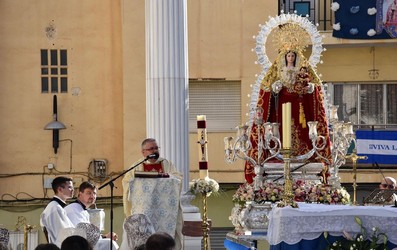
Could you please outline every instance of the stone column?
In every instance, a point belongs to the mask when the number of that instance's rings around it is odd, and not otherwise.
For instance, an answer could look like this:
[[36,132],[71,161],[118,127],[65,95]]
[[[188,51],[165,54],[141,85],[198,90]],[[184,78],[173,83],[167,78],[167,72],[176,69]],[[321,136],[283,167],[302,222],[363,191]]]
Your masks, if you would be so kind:
[[[183,176],[183,194],[188,190],[189,176],[189,142],[188,119],[188,55],[187,32],[187,0],[146,0],[146,100],[147,122],[147,135],[156,139],[161,147],[160,152],[162,156],[172,161]],[[188,195],[182,195],[181,200],[184,222],[200,223],[201,217],[198,208],[190,205],[192,197]],[[182,238],[184,249],[201,250],[201,238],[196,235],[184,235]]]
[[187,4],[186,0],[146,0],[146,74],[147,78],[146,87],[147,136],[155,138],[158,142],[161,148],[160,154],[174,163],[178,170],[184,175],[183,188],[184,192],[188,189],[189,175],[189,148],[188,113],[188,55],[187,32]]

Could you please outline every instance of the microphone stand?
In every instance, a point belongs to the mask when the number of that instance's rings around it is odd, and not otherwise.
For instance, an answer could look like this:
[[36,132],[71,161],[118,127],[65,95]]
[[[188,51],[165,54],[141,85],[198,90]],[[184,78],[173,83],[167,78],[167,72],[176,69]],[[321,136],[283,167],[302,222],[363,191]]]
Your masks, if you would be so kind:
[[99,187],[98,190],[100,190],[105,187],[109,185],[111,189],[109,190],[111,191],[110,196],[111,201],[110,204],[110,231],[111,235],[110,246],[110,250],[112,250],[113,244],[113,201],[113,195],[114,181],[116,180],[127,173],[128,172],[132,170],[150,158],[150,156],[148,156],[141,161],[136,164],[123,172],[114,178],[111,178],[111,180]]

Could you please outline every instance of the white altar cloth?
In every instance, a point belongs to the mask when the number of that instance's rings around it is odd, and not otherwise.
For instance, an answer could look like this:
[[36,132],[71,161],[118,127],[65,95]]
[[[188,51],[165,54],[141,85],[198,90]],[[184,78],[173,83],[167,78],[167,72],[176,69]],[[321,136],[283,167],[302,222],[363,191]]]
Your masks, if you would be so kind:
[[343,235],[343,231],[349,232],[353,236],[360,232],[360,227],[355,221],[355,215],[360,218],[369,235],[372,235],[372,228],[377,227],[388,236],[388,240],[393,244],[397,244],[397,208],[389,206],[361,206],[331,205],[298,203],[299,208],[293,208],[289,207],[281,208],[276,207],[269,213],[269,227],[267,237],[270,245],[276,245],[282,242],[290,244],[295,244],[302,240],[312,240],[318,238],[325,231],[334,236],[339,236]]
[[135,178],[130,181],[130,190],[128,198],[132,205],[132,213],[145,214],[151,221],[154,227],[155,231],[168,232],[171,236],[175,237],[178,220],[178,213],[182,213],[180,203],[181,181],[178,179],[172,177],[168,178]]

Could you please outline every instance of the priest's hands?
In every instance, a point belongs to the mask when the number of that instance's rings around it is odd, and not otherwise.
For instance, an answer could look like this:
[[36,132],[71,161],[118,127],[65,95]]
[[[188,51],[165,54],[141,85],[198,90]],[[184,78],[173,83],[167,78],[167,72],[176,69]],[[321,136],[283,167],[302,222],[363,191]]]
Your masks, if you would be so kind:
[[118,237],[116,233],[112,233],[108,232],[110,233],[104,234],[101,236],[104,238],[111,238],[111,239],[116,241],[117,239],[118,241]]

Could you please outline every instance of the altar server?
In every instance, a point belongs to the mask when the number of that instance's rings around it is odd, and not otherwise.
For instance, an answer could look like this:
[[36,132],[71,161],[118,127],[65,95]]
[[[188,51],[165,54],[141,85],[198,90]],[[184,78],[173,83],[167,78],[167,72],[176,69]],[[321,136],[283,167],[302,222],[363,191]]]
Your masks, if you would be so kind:
[[74,228],[73,223],[69,219],[64,208],[66,205],[66,200],[73,197],[74,190],[73,183],[71,178],[67,177],[60,176],[55,178],[52,182],[52,188],[54,192],[54,196],[41,215],[40,222],[41,227],[48,232],[48,239],[49,243],[53,243],[60,247],[63,239],[60,235],[63,232],[61,231]]

